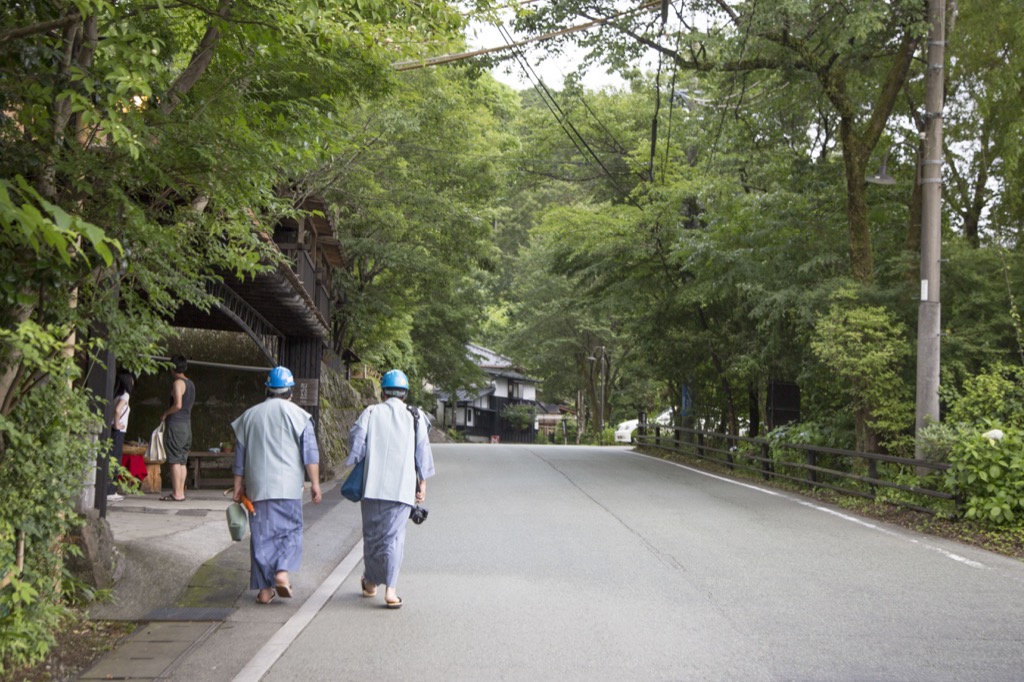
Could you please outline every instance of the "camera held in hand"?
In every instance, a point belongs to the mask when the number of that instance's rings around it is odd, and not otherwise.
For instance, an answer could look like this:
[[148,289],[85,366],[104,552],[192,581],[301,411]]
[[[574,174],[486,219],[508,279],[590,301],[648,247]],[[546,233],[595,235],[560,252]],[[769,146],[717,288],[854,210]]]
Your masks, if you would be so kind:
[[427,508],[416,505],[412,510],[410,514],[410,520],[417,525],[423,523],[427,519],[429,512]]

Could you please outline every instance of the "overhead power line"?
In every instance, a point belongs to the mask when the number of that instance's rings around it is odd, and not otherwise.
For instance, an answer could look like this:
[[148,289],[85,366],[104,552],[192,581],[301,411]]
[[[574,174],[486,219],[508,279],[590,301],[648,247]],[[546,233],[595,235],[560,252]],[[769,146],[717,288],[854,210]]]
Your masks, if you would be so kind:
[[[515,58],[520,64],[529,79],[534,85],[541,99],[564,132],[584,159],[589,159],[598,165],[613,187],[629,202],[629,194],[618,183],[615,177],[573,124],[566,113],[525,57],[520,48],[516,47],[513,53]],[[511,36],[503,26],[498,26],[499,31],[511,45]]]
[[516,49],[530,44],[549,40],[602,25],[621,17],[632,14],[661,8],[662,0],[654,0],[632,9],[617,13],[611,16],[599,19],[575,26],[547,33],[520,41],[500,46],[428,58],[423,60],[411,60],[393,64],[393,69],[397,71],[411,70],[450,63],[478,57],[489,54]]

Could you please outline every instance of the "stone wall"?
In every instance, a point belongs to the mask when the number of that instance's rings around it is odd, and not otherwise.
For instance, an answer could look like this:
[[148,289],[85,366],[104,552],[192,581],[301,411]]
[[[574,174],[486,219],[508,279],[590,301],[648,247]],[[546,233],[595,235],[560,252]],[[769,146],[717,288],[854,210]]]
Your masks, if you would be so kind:
[[321,479],[330,480],[342,474],[344,469],[344,462],[348,455],[348,434],[359,415],[367,406],[381,402],[381,397],[377,383],[370,379],[354,379],[349,381],[340,373],[324,366],[320,381],[320,420],[317,437],[321,456]]

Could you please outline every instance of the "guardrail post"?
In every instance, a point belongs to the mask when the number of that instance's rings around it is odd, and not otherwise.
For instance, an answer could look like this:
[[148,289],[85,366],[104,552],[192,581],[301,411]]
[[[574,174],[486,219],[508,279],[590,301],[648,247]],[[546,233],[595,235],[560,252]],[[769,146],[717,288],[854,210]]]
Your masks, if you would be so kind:
[[[868,478],[873,481],[878,480],[877,461],[872,458],[868,458]],[[873,500],[877,493],[877,486],[872,482],[869,486]]]
[[769,447],[767,442],[763,442],[760,447],[762,462],[762,476],[764,480],[769,480],[771,468],[769,460]]
[[725,442],[727,454],[726,455],[727,465],[730,470],[734,470],[734,456],[733,454],[735,446],[735,439],[731,437],[727,437]]
[[703,458],[704,456],[704,445],[705,441],[703,432],[699,432],[697,436],[697,456]]

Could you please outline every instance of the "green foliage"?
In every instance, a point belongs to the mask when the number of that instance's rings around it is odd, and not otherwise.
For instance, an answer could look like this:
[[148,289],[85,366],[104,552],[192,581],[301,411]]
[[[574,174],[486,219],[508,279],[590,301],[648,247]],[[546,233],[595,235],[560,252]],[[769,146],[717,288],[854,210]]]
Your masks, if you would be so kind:
[[[769,455],[773,461],[776,472],[803,479],[807,477],[807,470],[800,467],[790,466],[786,463],[806,463],[808,455],[804,449],[789,447],[794,444],[818,446],[849,450],[854,446],[848,428],[837,428],[836,425],[810,421],[805,421],[786,425],[773,429],[767,436],[769,443]],[[816,453],[816,465],[840,471],[851,471],[851,460],[846,457],[821,453]]]
[[956,446],[961,436],[960,429],[945,422],[928,424],[917,432],[916,437],[917,445],[925,459],[935,462],[948,462],[950,454]]
[[[282,215],[295,215],[293,190],[305,191],[304,178],[347,152],[347,117],[352,107],[388,92],[395,80],[392,62],[459,45],[464,18],[447,1],[435,0],[222,3],[225,15],[200,5],[91,0],[84,2],[28,3],[0,14],[0,486],[0,568],[11,576],[14,547],[21,536],[27,541],[26,570],[0,593],[0,658],[6,662],[37,658],[45,652],[59,611],[63,529],[74,520],[73,505],[86,464],[95,460],[97,426],[77,369],[99,350],[110,349],[120,365],[138,372],[155,369],[148,356],[164,354],[170,319],[186,304],[205,310],[216,303],[207,287],[227,276],[248,278],[278,262],[264,235]],[[60,30],[48,26],[56,16],[73,23]]]
[[948,396],[951,401],[945,423],[928,425],[919,432],[917,442],[928,458],[950,463],[945,483],[948,490],[958,496],[964,516],[984,524],[1002,526],[1020,523],[1024,501],[1024,415],[1022,382],[1024,371],[1021,367],[996,364],[986,371],[966,380],[959,394]]
[[947,421],[959,425],[974,427],[987,423],[999,423],[1014,429],[1024,429],[1024,367],[996,364],[985,371],[965,380],[961,391],[948,411]]
[[[573,419],[566,419],[562,422],[565,424],[565,442],[569,444],[574,444],[577,442],[577,438],[579,434],[578,423],[574,417]],[[556,442],[561,442],[560,439],[556,437]]]
[[526,430],[532,428],[537,416],[537,406],[529,403],[513,403],[505,406],[500,413],[503,420],[519,430]]
[[[1001,526],[1013,524],[1024,511],[1024,439],[1019,429],[1006,429],[1000,439],[987,437],[974,427],[961,430],[960,437],[949,455],[950,468],[947,473],[947,488],[961,499],[964,517],[986,524]],[[996,427],[994,422],[987,427]]]
[[[5,248],[10,249],[12,254],[24,249],[30,251],[37,260],[36,267],[48,262],[51,267],[71,268],[74,261],[80,261],[87,267],[92,266],[90,254],[99,256],[96,265],[110,266],[116,255],[122,255],[120,244],[106,236],[102,229],[85,221],[43,198],[23,177],[17,175],[10,182],[0,177],[0,226],[3,230],[0,234]],[[8,271],[4,282],[8,298],[13,295],[12,285],[25,285],[16,279],[17,271]]]
[[898,438],[910,428],[912,411],[902,376],[903,363],[909,352],[906,329],[892,313],[881,307],[856,304],[852,292],[840,292],[828,313],[819,320],[810,347],[843,387],[858,423],[857,450],[873,451],[875,433],[880,435],[882,444],[893,450],[903,443]]
[[[956,518],[957,511],[953,502],[947,501],[901,489],[884,486],[879,486],[874,489],[875,494],[874,501],[879,504],[910,505],[932,510],[938,518]],[[922,477],[913,472],[913,468],[892,464],[883,464],[880,471],[885,481],[908,488],[918,488],[930,490],[943,490],[945,472],[931,472]]]
[[335,315],[335,349],[353,348],[364,359],[379,366],[401,366],[445,389],[465,388],[479,378],[477,367],[465,356],[464,345],[473,339],[483,317],[484,305],[481,284],[494,255],[489,204],[501,189],[500,162],[502,150],[514,142],[505,129],[509,92],[487,77],[476,79],[458,69],[412,74],[396,84],[387,97],[375,102],[356,103],[347,110],[342,153],[308,179],[334,206],[346,262],[336,275],[336,286],[344,298]]
[[[101,421],[86,407],[85,396],[68,382],[53,378],[32,392],[6,417],[0,416],[0,437],[7,446],[0,456],[0,490],[18,492],[0,496],[0,574],[12,577],[11,585],[0,592],[0,666],[19,665],[37,660],[45,653],[52,640],[50,633],[63,616],[65,609],[59,588],[63,572],[63,540],[79,518],[71,512],[86,470],[95,460],[100,444],[95,437],[102,427]],[[16,550],[20,540],[24,547],[24,567],[19,575],[16,565]]]
[[614,437],[615,431],[615,427],[606,425],[602,430],[600,442],[605,445],[614,444],[615,442]]

